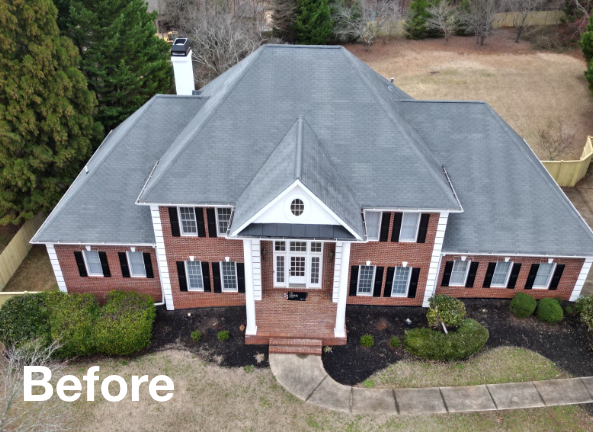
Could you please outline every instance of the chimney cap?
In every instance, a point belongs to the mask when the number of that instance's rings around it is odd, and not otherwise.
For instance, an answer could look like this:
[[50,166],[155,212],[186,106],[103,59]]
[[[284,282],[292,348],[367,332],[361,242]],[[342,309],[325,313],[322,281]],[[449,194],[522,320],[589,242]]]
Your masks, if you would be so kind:
[[188,38],[176,38],[171,47],[171,56],[187,56],[189,53],[191,49]]

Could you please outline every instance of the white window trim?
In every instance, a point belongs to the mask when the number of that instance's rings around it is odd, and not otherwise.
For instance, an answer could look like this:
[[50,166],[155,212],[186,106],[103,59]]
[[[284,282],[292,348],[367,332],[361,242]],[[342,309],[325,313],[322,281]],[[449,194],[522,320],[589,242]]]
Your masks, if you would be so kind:
[[370,265],[370,267],[373,267],[373,274],[371,284],[371,289],[369,293],[363,293],[359,292],[360,284],[360,278],[361,274],[360,267],[364,265],[359,265],[359,270],[358,274],[357,287],[356,296],[373,296],[374,287],[376,275],[376,271],[377,267],[376,265]]
[[[409,266],[396,266],[394,273],[392,282],[392,286],[391,297],[407,297],[409,290],[412,272],[413,268]],[[393,293],[393,285],[395,281],[395,277],[397,273],[397,268],[401,268],[410,268],[410,271],[408,272],[408,276],[405,293]]]
[[204,277],[203,272],[201,266],[202,262],[200,261],[193,261],[193,260],[190,262],[195,262],[199,263],[202,282],[202,288],[193,288],[191,287],[188,269],[187,263],[190,261],[184,261],[185,272],[186,278],[186,282],[188,291],[203,292],[204,292]]
[[454,260],[454,262],[457,261],[462,261],[467,262],[467,267],[463,283],[459,284],[451,283],[450,281],[449,286],[456,287],[463,287],[466,285],[468,276],[472,261],[470,260]]
[[[130,255],[129,254],[133,251],[126,251],[126,257],[128,264],[129,272],[131,277],[140,278],[146,278],[146,267],[144,262],[143,260],[144,271],[145,271],[144,275],[134,275],[133,272],[133,267],[131,263]],[[134,253],[143,253],[140,251],[134,251]],[[144,259],[144,257],[142,254],[142,258]]]
[[220,261],[219,263],[221,275],[220,273],[222,293],[223,292],[236,293],[238,292],[238,280],[237,267],[237,263],[233,261],[234,266],[235,274],[236,287],[234,289],[228,288],[225,287],[223,270],[223,261]]
[[[228,233],[230,228],[233,215],[233,207],[231,206],[219,206],[215,207],[215,213],[216,225],[217,233],[218,237],[228,237]],[[229,217],[229,229],[227,229],[227,232],[223,233],[220,232],[219,223],[218,209],[222,209],[220,208],[228,208],[232,211]]]
[[[535,284],[535,280],[534,278],[534,283],[532,287],[532,289],[538,289],[545,290],[549,289],[550,284],[556,269],[557,265],[557,263],[540,263],[540,265],[543,264],[552,264],[552,268],[548,277],[548,278],[547,282],[545,286],[536,286]],[[539,273],[539,271],[540,267],[539,266],[538,271]],[[536,273],[536,277],[537,279],[537,275]]]
[[[406,242],[413,243],[417,242],[418,235],[420,222],[421,218],[421,213],[415,212],[402,212],[402,220],[400,228],[399,238],[399,242],[405,243]],[[401,232],[403,227],[403,223],[404,215],[407,213],[411,213],[416,214],[418,215],[415,235],[413,240],[402,240],[401,237]]]
[[[491,283],[491,288],[507,288],[510,277],[514,263],[513,261],[507,261],[511,263],[510,264],[505,280],[504,285]],[[497,266],[500,262],[505,263],[505,261],[497,261]],[[494,274],[493,272],[493,278],[494,276],[495,272]],[[495,270],[496,272],[496,267]]]
[[[90,252],[92,251],[97,252],[97,256],[100,252],[95,250],[89,249],[82,251],[83,259],[87,273],[88,278],[89,277],[104,277],[103,269],[101,264],[101,274],[92,274],[90,270],[90,267],[87,262],[86,253],[87,251]],[[100,257],[99,255],[99,259],[100,261]]]
[[[178,220],[180,231],[181,236],[196,237],[198,237],[199,232],[199,228],[197,222],[197,216],[195,212],[195,207],[192,207],[180,206],[178,207],[177,208],[178,216]],[[182,207],[185,208],[191,208],[193,212],[195,220],[196,228],[196,233],[186,233],[184,232],[183,223],[180,210]]]
[[[273,288],[289,288],[290,272],[290,256],[306,256],[305,273],[305,289],[321,289],[323,280],[323,264],[324,244],[325,242],[317,240],[287,239],[283,240],[276,240],[272,242],[273,254]],[[319,283],[311,283],[312,257],[319,257]],[[284,256],[284,282],[277,282],[277,256]],[[307,242],[307,252],[290,252],[290,242]],[[321,243],[321,252],[311,252],[311,243]],[[275,244],[277,242],[285,242],[285,251],[276,251]]]
[[[370,242],[379,242],[380,240],[380,235],[383,212],[382,211],[370,210],[364,210],[365,218],[365,222],[364,220],[365,226],[365,231],[367,235],[367,240]],[[375,239],[369,239],[368,236],[368,232],[367,219],[366,214],[369,213],[379,213],[379,223],[378,227],[377,238]]]

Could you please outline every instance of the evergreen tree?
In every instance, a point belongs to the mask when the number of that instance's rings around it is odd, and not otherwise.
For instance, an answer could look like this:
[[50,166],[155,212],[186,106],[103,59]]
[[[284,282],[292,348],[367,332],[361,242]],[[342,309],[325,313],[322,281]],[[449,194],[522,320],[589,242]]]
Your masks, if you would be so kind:
[[429,0],[413,0],[410,4],[404,26],[404,30],[407,38],[412,39],[421,39],[429,37],[435,37],[439,35],[438,31],[427,29],[427,19],[431,17],[428,9],[434,5],[438,4],[438,0],[433,1]]
[[589,64],[593,58],[593,15],[590,16],[589,22],[581,36],[581,40],[579,41],[579,45],[580,45],[587,64]]
[[587,70],[585,72],[585,76],[589,84],[589,88],[593,93],[593,59],[589,62]]
[[333,22],[331,18],[331,11],[327,0],[298,0],[296,18],[294,26],[297,44],[310,45],[323,45],[331,35]]
[[88,80],[90,89],[96,93],[99,105],[96,118],[102,123],[106,131],[113,129],[157,93],[166,93],[170,90],[172,82],[172,70],[169,60],[170,47],[164,40],[157,38],[154,24],[156,12],[148,13],[146,0],[71,0],[68,9],[64,4],[69,0],[57,0],[62,11],[67,10],[69,14],[61,20],[63,32],[71,37],[79,49],[82,58],[81,69]]
[[92,152],[92,146],[101,139],[101,125],[93,122],[93,113],[97,102],[92,92],[88,90],[84,75],[77,69],[78,51],[71,41],[61,35],[56,23],[57,11],[51,0],[1,0],[0,5],[0,224],[18,223],[33,216],[40,211],[49,212],[66,190]]

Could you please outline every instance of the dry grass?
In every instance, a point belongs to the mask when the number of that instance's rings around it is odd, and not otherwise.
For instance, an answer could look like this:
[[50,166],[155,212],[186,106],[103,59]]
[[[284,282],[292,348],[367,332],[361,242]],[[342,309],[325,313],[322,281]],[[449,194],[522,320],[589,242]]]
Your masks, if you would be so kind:
[[[150,378],[158,374],[168,375],[175,383],[174,397],[167,403],[155,403],[149,396],[146,384],[141,388],[140,402],[132,402],[130,394],[120,403],[105,402],[96,386],[96,402],[79,401],[64,405],[65,414],[69,417],[75,430],[99,432],[202,431],[308,431],[312,430],[343,431],[495,431],[584,431],[593,429],[593,422],[584,409],[575,406],[493,413],[481,413],[462,415],[444,415],[409,417],[357,416],[328,411],[302,402],[286,392],[278,385],[269,369],[228,369],[205,363],[193,354],[180,351],[167,351],[124,362],[120,360],[102,360],[98,363],[85,362],[70,366],[66,372],[81,377],[92,364],[101,365],[100,379],[112,374],[122,375],[130,384],[130,376],[148,374]],[[117,393],[117,387],[111,393]]]
[[449,46],[444,46],[441,39],[418,41],[398,40],[386,45],[378,44],[367,54],[359,44],[347,47],[371,67],[386,78],[394,77],[396,85],[416,99],[459,100],[485,100],[521,135],[526,139],[541,159],[545,156],[538,146],[535,137],[537,130],[550,119],[557,119],[573,127],[577,133],[573,147],[564,155],[564,159],[579,158],[588,135],[593,135],[593,94],[589,91],[583,74],[585,63],[577,50],[561,54],[532,50],[528,41],[517,44],[510,42],[508,32],[500,30],[494,40],[487,40],[488,45],[482,49],[474,47],[472,38],[453,38]]
[[8,292],[35,291],[41,291],[45,290],[58,289],[55,277],[45,246],[39,245],[34,245],[15,273],[4,288],[3,291]]

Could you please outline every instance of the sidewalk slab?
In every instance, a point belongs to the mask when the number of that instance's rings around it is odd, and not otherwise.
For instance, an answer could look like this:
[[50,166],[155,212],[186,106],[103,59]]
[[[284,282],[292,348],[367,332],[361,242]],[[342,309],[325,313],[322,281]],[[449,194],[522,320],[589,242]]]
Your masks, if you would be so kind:
[[531,382],[527,382],[525,383],[491,384],[487,385],[491,395],[495,402],[497,409],[501,410],[527,408],[544,407],[545,405],[536,389],[535,385]]
[[582,381],[585,386],[589,392],[592,397],[593,395],[593,377],[585,377],[580,379],[582,380]]
[[440,388],[447,408],[449,412],[464,412],[481,411],[496,410],[496,407],[485,385],[479,385],[475,386],[445,387]]
[[533,382],[541,395],[544,401],[547,406],[590,403],[593,402],[593,398],[588,392],[580,378],[575,378],[571,379],[559,379]]
[[319,385],[327,375],[319,356],[302,356],[287,354],[270,354],[269,357],[271,369],[278,382],[291,393],[302,400],[306,400]]
[[445,413],[447,412],[439,388],[421,388],[417,389],[395,389],[396,402],[399,408],[399,414],[428,414]]
[[353,387],[352,402],[352,413],[357,414],[375,413],[378,414],[397,414],[394,396],[392,389],[370,389]]
[[350,406],[352,387],[343,385],[338,383],[328,376],[314,391],[313,393],[307,401],[315,405],[334,410],[350,413]]

